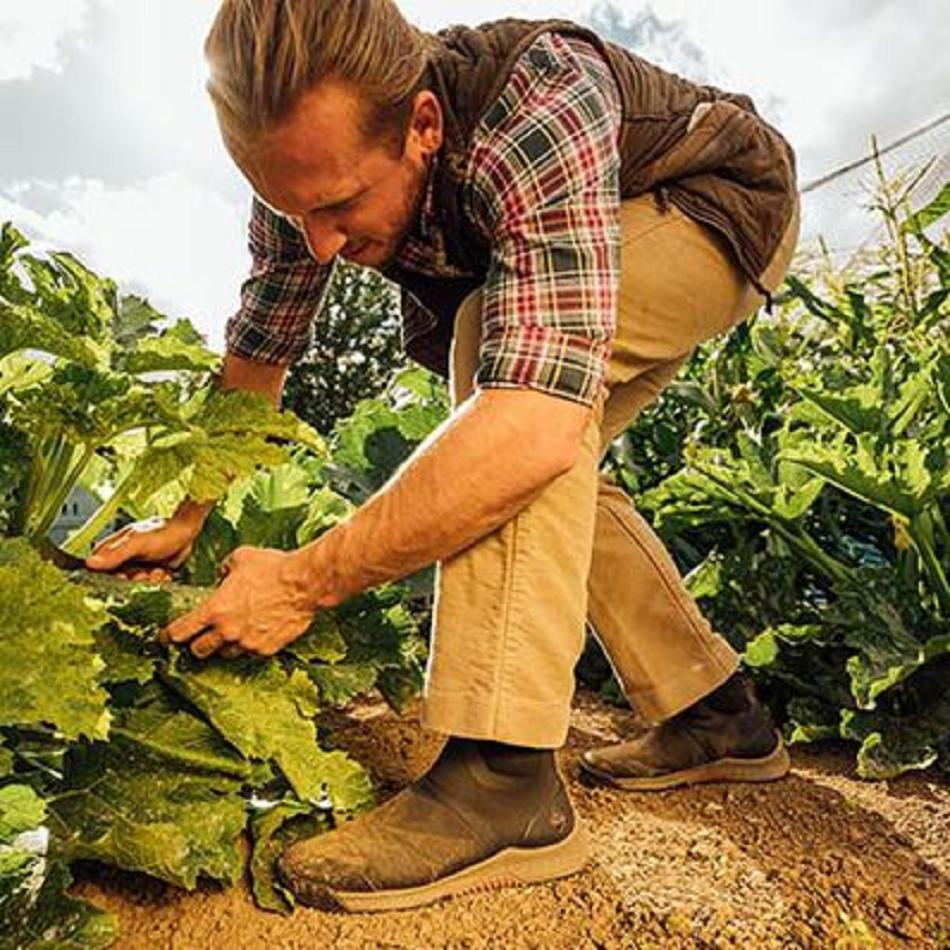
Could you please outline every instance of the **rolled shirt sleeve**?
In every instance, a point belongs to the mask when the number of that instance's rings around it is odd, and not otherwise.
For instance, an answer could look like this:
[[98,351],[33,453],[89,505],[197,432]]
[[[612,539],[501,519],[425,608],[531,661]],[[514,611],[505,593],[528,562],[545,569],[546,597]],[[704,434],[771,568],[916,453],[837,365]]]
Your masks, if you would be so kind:
[[476,132],[471,164],[471,211],[492,244],[492,257],[484,289],[482,341],[476,383],[479,387],[531,388],[591,406],[602,388],[615,327],[620,264],[618,105],[583,65],[565,39],[548,33],[527,51],[498,102],[489,110]]
[[228,320],[225,330],[226,351],[247,359],[267,363],[292,363],[310,346],[314,318],[321,308],[335,268],[335,261],[323,266],[311,256],[301,235],[292,224],[255,198],[253,202],[248,234],[252,271],[241,287],[241,302],[238,311]]

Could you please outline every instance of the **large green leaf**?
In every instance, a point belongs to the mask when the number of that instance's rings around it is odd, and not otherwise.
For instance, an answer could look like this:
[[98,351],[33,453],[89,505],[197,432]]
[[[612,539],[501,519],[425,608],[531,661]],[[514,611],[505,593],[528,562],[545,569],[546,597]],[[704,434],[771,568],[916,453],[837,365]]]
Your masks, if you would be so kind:
[[313,718],[317,710],[317,698],[314,686],[302,671],[296,670],[288,675],[275,658],[264,662],[251,658],[229,661],[213,658],[200,664],[186,655],[179,652],[167,675],[172,686],[204,713],[220,734],[246,757],[275,763],[300,799],[319,802],[326,793],[335,809],[345,811],[361,806],[372,793],[369,781],[363,769],[341,752],[324,752],[318,746]]
[[267,765],[247,761],[208,723],[187,709],[177,706],[163,690],[153,687],[151,696],[134,706],[119,711],[111,735],[119,747],[128,749],[144,763],[154,763],[165,768],[176,768],[206,776],[212,787],[219,791],[231,791],[238,782],[257,787],[267,784],[273,776]]
[[108,624],[94,633],[97,650],[104,663],[104,669],[100,676],[100,682],[110,684],[126,682],[147,683],[152,679],[157,658],[149,653],[147,643],[140,637],[136,636],[117,624]]
[[27,254],[20,254],[19,262],[27,272],[35,293],[34,300],[46,315],[50,316],[65,330],[78,338],[84,338],[105,346],[112,345],[111,329],[114,321],[117,302],[116,288],[113,281],[100,277],[87,268],[72,255],[64,252],[53,252],[43,259]]
[[332,489],[325,487],[311,491],[306,516],[297,529],[296,541],[299,547],[305,545],[350,515],[355,509],[355,505]]
[[859,444],[856,451],[816,444],[784,452],[783,459],[801,466],[861,500],[908,519],[914,517],[930,499],[933,487],[929,475],[915,463],[912,445],[904,449],[905,465],[899,466],[878,464],[869,446]]
[[45,801],[28,785],[10,785],[0,789],[0,844],[8,845],[21,833],[39,827],[43,822],[46,815]]
[[356,697],[369,691],[376,682],[378,670],[373,663],[344,663],[333,665],[316,664],[309,671],[310,678],[318,687],[321,699],[327,706],[342,707]]
[[862,384],[841,392],[831,392],[815,389],[804,388],[800,390],[802,396],[820,408],[832,419],[839,423],[849,431],[856,434],[877,432],[881,429],[884,419],[881,388],[875,384]]
[[73,335],[34,307],[26,304],[9,304],[0,299],[0,357],[26,350],[36,350],[65,358],[90,367],[105,364],[106,353],[91,340]]
[[901,229],[905,231],[912,230],[924,230],[950,213],[950,183],[945,183],[937,196],[927,205],[911,216],[901,224]]
[[50,724],[68,738],[104,738],[108,733],[110,716],[106,708],[106,694],[98,683],[103,664],[95,650],[94,632],[108,619],[101,606],[88,599],[82,589],[71,584],[63,573],[41,560],[25,540],[0,540],[0,724],[20,726]]
[[778,656],[779,648],[774,634],[771,630],[766,630],[748,643],[742,656],[743,661],[747,666],[755,668],[770,666]]
[[876,649],[870,638],[862,642],[862,651],[848,659],[847,668],[851,681],[852,692],[860,708],[866,710],[875,708],[877,696],[906,679],[930,661],[941,655],[950,653],[950,635],[934,636],[924,644],[905,644],[904,648]]
[[33,442],[51,436],[62,437],[96,449],[114,442],[125,433],[146,427],[178,426],[178,386],[171,383],[155,384],[146,388],[129,377],[114,372],[67,363],[57,368],[42,386],[33,388],[21,395],[11,414],[12,420],[31,436]]
[[32,357],[28,357],[21,352],[16,352],[0,358],[0,397],[38,385],[51,377],[54,371],[48,360]]
[[186,888],[194,888],[201,874],[233,884],[243,870],[239,843],[245,822],[245,803],[236,791],[238,782],[232,782],[230,791],[221,791],[225,779],[183,769],[180,764],[167,769],[128,746],[96,744],[88,747],[73,747],[67,757],[66,780],[69,790],[50,804],[50,824],[68,860],[83,858],[100,860],[130,870],[141,871]]
[[870,779],[892,779],[908,771],[927,768],[937,762],[940,757],[950,752],[950,697],[946,695],[921,713],[903,717],[863,711],[843,710],[840,729],[841,736],[861,742],[857,758],[859,776]]
[[127,490],[133,503],[169,516],[185,497],[198,501],[215,501],[225,496],[230,486],[238,479],[251,476],[259,466],[275,466],[287,461],[286,451],[267,440],[275,438],[294,440],[319,453],[325,452],[323,441],[312,429],[289,412],[279,412],[260,394],[241,391],[211,391],[200,394],[183,412],[187,428],[171,432],[156,439],[138,459],[128,477]]
[[137,373],[178,370],[202,372],[216,369],[220,362],[220,357],[206,347],[202,338],[188,320],[181,320],[157,336],[145,336],[124,356],[121,365],[126,372]]
[[337,663],[346,657],[347,645],[337,621],[330,611],[320,611],[307,631],[287,648],[289,653],[305,662]]
[[303,837],[309,837],[327,830],[330,825],[327,813],[291,799],[268,805],[252,815],[251,826],[253,849],[250,864],[252,891],[257,905],[264,909],[287,914],[295,908],[294,894],[281,884],[275,872],[275,861],[289,845]]

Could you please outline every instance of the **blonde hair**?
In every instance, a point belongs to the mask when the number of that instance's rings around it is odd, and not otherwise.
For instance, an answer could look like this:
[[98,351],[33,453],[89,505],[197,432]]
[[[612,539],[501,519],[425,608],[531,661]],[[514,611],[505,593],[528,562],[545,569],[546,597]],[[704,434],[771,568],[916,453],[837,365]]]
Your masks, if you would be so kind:
[[288,116],[303,94],[328,78],[354,85],[365,98],[363,130],[366,137],[399,136],[400,147],[416,93],[422,86],[432,39],[407,22],[392,0],[223,0],[204,46],[210,69],[207,85],[226,140],[248,146]]

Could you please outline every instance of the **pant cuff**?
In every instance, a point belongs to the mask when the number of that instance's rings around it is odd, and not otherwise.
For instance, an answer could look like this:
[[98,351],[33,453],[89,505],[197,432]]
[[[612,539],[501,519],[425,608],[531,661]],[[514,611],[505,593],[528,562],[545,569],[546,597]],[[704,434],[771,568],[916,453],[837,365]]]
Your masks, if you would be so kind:
[[640,714],[649,721],[660,722],[670,718],[712,692],[726,681],[740,666],[739,656],[723,641],[720,648],[710,657],[710,661],[680,677],[668,680],[650,689],[636,688],[622,683],[624,693]]
[[433,731],[466,738],[491,740],[514,745],[546,749],[557,749],[564,745],[568,733],[570,713],[570,699],[563,703],[553,704],[534,704],[523,702],[506,702],[500,711],[498,705],[478,696],[465,693],[427,690],[423,697],[420,710],[420,721],[423,727]]

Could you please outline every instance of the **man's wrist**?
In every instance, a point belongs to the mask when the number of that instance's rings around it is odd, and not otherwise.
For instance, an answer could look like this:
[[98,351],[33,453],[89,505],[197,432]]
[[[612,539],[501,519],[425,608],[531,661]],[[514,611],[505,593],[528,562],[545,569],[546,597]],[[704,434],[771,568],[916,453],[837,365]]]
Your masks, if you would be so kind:
[[338,526],[307,545],[291,553],[288,564],[287,580],[292,585],[307,608],[315,611],[335,608],[355,592],[346,589],[339,572],[338,543],[340,539],[340,527]]
[[201,529],[210,512],[215,507],[215,502],[196,502],[190,499],[184,499],[176,510],[173,518],[194,528]]

